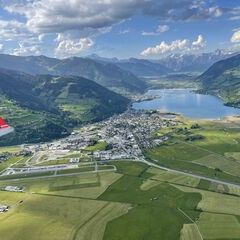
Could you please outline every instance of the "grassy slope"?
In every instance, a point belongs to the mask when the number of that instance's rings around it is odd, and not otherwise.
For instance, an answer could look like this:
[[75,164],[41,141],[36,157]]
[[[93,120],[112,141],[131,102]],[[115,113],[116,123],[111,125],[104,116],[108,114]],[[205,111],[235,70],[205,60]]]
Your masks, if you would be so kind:
[[7,136],[1,137],[0,142],[0,146],[7,145],[13,145],[25,143],[30,142],[49,141],[51,139],[57,138],[65,136],[68,131],[60,117],[53,114],[32,110],[31,109],[19,106],[16,102],[12,101],[1,95],[0,96],[0,116],[4,117],[12,127],[14,127],[15,131]]
[[220,61],[214,64],[204,73],[198,78],[202,85],[203,91],[209,93],[217,95],[223,98],[227,105],[235,106],[236,107],[240,107],[240,55],[236,55],[236,56]]
[[42,97],[47,97],[49,104],[53,103],[64,112],[67,113],[68,117],[74,121],[80,123],[84,123],[94,121],[98,121],[110,116],[114,113],[118,113],[123,112],[126,108],[129,100],[99,85],[92,81],[83,78],[77,77],[52,77],[46,76],[39,79],[40,83],[36,89]]

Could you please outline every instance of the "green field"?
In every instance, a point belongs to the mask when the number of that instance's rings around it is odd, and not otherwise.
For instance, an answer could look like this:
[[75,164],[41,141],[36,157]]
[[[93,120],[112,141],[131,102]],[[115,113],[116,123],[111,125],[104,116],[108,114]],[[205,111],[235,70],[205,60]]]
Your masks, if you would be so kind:
[[21,151],[21,147],[19,146],[11,146],[7,147],[0,147],[0,154],[3,153],[7,152],[10,153],[16,153]]
[[53,178],[10,180],[0,181],[0,188],[10,185],[24,187],[24,193],[12,193],[0,190],[0,204],[6,204],[11,206],[8,213],[0,214],[0,236],[5,240],[24,240],[28,239],[35,240],[135,240],[143,239],[148,240],[198,240],[207,239],[222,240],[239,239],[240,197],[213,192],[218,190],[220,186],[206,181],[154,168],[141,163],[122,161],[110,163],[117,167],[117,172],[92,173],[70,176],[57,176]]
[[197,223],[204,239],[239,239],[240,235],[240,223],[236,217],[232,215],[217,214],[209,213],[202,213]]
[[[48,239],[55,240],[80,239],[102,239],[105,227],[107,222],[123,214],[127,211],[128,205],[119,203],[109,203],[100,201],[76,199],[52,196],[33,195],[29,195],[25,198],[24,194],[19,194],[23,200],[23,203],[16,204],[16,206],[7,213],[0,215],[0,219],[1,223],[0,228],[1,238],[7,240],[20,240],[33,239],[44,240]],[[7,203],[9,198],[4,198]],[[95,228],[96,232],[91,231]]]
[[95,144],[95,145],[87,147],[86,149],[85,147],[85,150],[90,151],[102,151],[106,150],[107,146],[108,148],[108,143],[103,141],[100,141]]
[[[169,137],[169,140],[160,146],[146,151],[145,154],[148,159],[157,162],[163,166],[183,171],[196,173],[200,175],[212,177],[218,179],[224,179],[230,182],[236,182],[240,183],[240,162],[236,160],[240,152],[240,130],[231,126],[231,124],[224,124],[220,122],[216,123],[212,122],[202,121],[195,122],[180,118],[181,124],[175,127],[162,128],[157,134],[162,136],[165,135]],[[191,127],[196,125],[197,122],[197,128]]]
[[[239,219],[240,213],[239,209],[240,203],[240,197],[229,196],[225,194],[221,194],[187,187],[177,186],[177,188],[185,192],[197,192],[202,194],[202,200],[198,203],[197,209],[201,209],[202,213],[201,213],[199,218],[196,223],[202,235],[203,239],[240,239],[240,223]],[[195,231],[191,232],[192,227],[188,226],[184,226],[182,231],[183,237],[182,239],[187,240],[193,238],[188,238],[189,234],[194,234]]]
[[5,161],[1,163],[0,164],[0,172],[1,172],[7,168],[11,166],[21,162],[21,163],[26,161],[29,158],[27,157],[19,156],[17,157],[13,156],[15,157],[12,157],[6,161]]
[[184,224],[180,234],[181,234],[180,236],[180,240],[202,240],[202,238],[200,234],[196,225],[197,224]]
[[125,175],[122,177],[102,194],[99,199],[101,200],[126,203],[125,202],[131,203],[133,207],[127,214],[117,219],[110,222],[107,226],[104,239],[129,239],[133,240],[144,239],[158,239],[159,235],[163,239],[179,239],[181,229],[184,223],[189,223],[189,220],[177,209],[180,208],[185,210],[194,220],[199,216],[199,212],[194,210],[201,199],[200,194],[186,194],[169,185],[170,184],[163,183],[148,190],[141,191],[141,186],[143,183],[143,172],[145,169],[141,165],[134,168],[132,164],[128,167],[126,162],[120,171]]

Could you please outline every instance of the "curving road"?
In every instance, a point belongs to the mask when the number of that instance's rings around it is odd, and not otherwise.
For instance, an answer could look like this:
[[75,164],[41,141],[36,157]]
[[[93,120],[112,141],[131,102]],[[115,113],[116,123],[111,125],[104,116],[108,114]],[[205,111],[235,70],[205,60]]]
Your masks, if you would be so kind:
[[231,186],[235,187],[240,189],[240,184],[238,184],[222,180],[218,180],[214,178],[208,177],[207,177],[200,175],[192,173],[184,172],[185,171],[175,170],[170,168],[164,167],[154,163],[148,161],[144,159],[137,159],[139,160],[135,160],[135,161],[144,163],[150,166],[164,170],[171,172],[180,174],[188,176],[193,177],[210,181],[216,183]]

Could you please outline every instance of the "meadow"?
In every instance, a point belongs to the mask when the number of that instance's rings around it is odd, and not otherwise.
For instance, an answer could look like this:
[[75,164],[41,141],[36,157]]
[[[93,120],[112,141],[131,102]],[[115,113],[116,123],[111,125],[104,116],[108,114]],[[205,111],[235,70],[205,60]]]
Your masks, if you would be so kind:
[[[222,236],[227,240],[240,238],[239,226],[240,222],[240,197],[229,192],[239,192],[228,185],[221,186],[201,179],[150,167],[142,163],[122,161],[110,163],[116,166],[118,172],[88,173],[83,175],[47,177],[42,179],[25,179],[6,181],[0,181],[0,190],[9,185],[24,187],[24,193],[16,193],[0,191],[0,204],[6,204],[11,206],[9,212],[0,215],[0,235],[5,240],[24,240],[28,239],[37,240],[120,240],[126,239],[137,240],[141,239],[152,240],[158,239],[167,240],[199,240],[206,239],[223,240]],[[218,192],[223,189],[228,192]]]
[[169,137],[169,140],[158,147],[151,149],[145,151],[145,155],[149,160],[156,161],[161,165],[167,167],[188,172],[192,172],[204,176],[208,176],[213,178],[226,180],[230,182],[235,182],[240,183],[240,163],[238,160],[238,156],[240,152],[240,129],[232,126],[229,124],[223,124],[222,122],[192,121],[184,119],[180,119],[181,123],[179,126],[161,129],[156,135],[165,135]]

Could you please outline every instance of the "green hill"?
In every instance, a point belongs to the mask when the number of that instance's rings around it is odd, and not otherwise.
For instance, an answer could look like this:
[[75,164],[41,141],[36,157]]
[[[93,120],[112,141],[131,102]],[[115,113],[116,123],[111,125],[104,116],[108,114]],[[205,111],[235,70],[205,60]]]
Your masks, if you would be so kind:
[[202,86],[202,92],[214,94],[223,98],[226,104],[231,106],[240,107],[240,55],[236,55],[236,56],[220,61],[214,64],[205,72],[198,78]]
[[70,133],[71,129],[76,126],[105,119],[116,113],[120,113],[126,110],[129,100],[101,86],[94,82],[84,78],[78,77],[64,77],[45,75],[33,76],[12,71],[4,70],[0,70],[0,115],[7,119],[10,125],[15,128],[15,132],[0,139],[0,145],[18,144],[22,143],[46,141],[64,136]]

